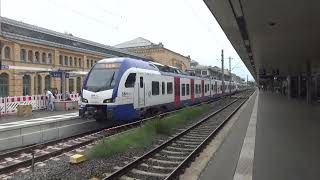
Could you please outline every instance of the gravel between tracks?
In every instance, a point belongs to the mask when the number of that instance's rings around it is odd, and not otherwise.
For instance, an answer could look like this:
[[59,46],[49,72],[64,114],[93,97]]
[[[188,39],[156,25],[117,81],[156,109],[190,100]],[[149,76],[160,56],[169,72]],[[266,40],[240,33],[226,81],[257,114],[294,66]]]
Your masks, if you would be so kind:
[[[30,167],[20,169],[13,173],[9,174],[14,179],[75,179],[79,180],[84,179],[89,179],[93,177],[101,178],[106,176],[105,172],[106,173],[110,173],[115,171],[117,167],[120,167],[132,161],[137,157],[141,156],[156,146],[160,144],[169,138],[169,136],[162,135],[158,135],[154,140],[152,146],[142,149],[130,149],[124,153],[115,154],[111,157],[88,160],[80,164],[76,165],[71,165],[69,162],[69,156],[76,153],[77,150],[75,150],[37,164],[33,173],[30,171]],[[233,100],[233,99],[226,98],[219,101],[211,103],[212,112],[220,108]],[[181,129],[175,133],[179,132],[192,124],[208,114],[208,112],[195,119],[184,125],[183,124],[175,129]],[[91,145],[80,148],[81,153],[87,153]]]

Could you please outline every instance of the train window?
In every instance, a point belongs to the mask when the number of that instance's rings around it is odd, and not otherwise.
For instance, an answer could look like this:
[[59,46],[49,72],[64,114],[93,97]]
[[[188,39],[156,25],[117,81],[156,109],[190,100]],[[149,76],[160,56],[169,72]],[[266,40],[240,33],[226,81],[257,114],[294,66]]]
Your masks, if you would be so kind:
[[190,93],[190,85],[188,84],[186,84],[186,94],[189,95]]
[[127,78],[125,83],[125,87],[127,88],[131,88],[135,86],[134,85],[136,80],[136,73],[130,73]]
[[173,92],[173,83],[171,82],[167,82],[167,94],[172,94]]
[[182,96],[185,96],[186,86],[185,84],[182,84]]
[[140,77],[140,88],[143,88],[143,82],[144,84],[143,80],[143,77]]
[[165,82],[162,82],[162,94],[165,94]]
[[200,85],[198,84],[196,84],[196,94],[200,94]]
[[199,85],[195,84],[195,94],[198,94],[198,86]]
[[152,81],[152,95],[159,95],[159,82],[155,81]]

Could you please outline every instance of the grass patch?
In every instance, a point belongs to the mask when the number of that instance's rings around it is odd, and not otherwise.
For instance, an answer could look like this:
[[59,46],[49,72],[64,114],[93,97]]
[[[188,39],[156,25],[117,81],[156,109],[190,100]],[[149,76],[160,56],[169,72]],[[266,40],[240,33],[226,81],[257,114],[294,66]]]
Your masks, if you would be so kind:
[[186,108],[180,111],[168,116],[163,118],[164,119],[158,120],[150,121],[146,123],[141,127],[116,135],[112,137],[107,137],[100,141],[90,150],[88,154],[89,158],[108,157],[116,153],[121,153],[131,148],[144,148],[150,146],[155,135],[160,134],[165,134],[167,135],[171,133],[175,127],[179,125],[184,124],[193,119],[206,112],[210,109],[210,105],[207,104],[199,106],[190,108]]
[[173,128],[174,128],[182,124],[184,124],[191,120],[195,119],[196,118],[205,112],[206,112],[210,109],[210,105],[206,104],[205,105],[189,108],[189,107],[182,110],[167,117],[166,117],[159,121],[157,121],[149,122],[154,124],[156,133],[159,134],[165,134],[167,135],[172,133]]

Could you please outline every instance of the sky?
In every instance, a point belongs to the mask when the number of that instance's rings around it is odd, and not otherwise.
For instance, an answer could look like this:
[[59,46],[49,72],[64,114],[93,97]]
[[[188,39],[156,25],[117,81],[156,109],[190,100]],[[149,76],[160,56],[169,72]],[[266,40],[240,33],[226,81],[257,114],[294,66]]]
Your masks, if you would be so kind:
[[98,0],[1,0],[1,16],[60,32],[67,32],[79,37],[111,46],[140,37],[147,39],[154,43],[162,42],[165,47],[186,56],[190,55],[192,60],[198,61],[201,65],[208,65],[221,67],[221,49],[224,49],[225,61],[225,68],[229,68],[229,62],[228,57],[232,58],[231,66],[232,72],[246,79],[247,75],[250,81],[254,79],[245,66],[215,19],[203,1],[204,0]]

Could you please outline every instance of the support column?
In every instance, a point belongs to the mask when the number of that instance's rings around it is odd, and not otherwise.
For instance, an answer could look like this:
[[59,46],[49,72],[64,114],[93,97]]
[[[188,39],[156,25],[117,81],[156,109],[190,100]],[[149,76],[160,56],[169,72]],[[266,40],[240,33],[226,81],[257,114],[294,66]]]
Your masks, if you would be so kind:
[[310,104],[311,102],[311,94],[312,90],[311,83],[312,78],[311,77],[311,67],[310,62],[307,62],[306,75],[306,89],[307,91],[306,96],[307,104]]
[[315,99],[318,100],[318,88],[317,90],[318,84],[318,75],[315,75],[314,78],[315,81],[314,88]]
[[289,100],[291,97],[291,90],[292,92],[291,87],[291,76],[288,75],[287,78],[287,96]]
[[298,81],[297,84],[298,95],[297,93],[299,99],[301,96],[301,82],[302,78],[300,74],[297,78]]

